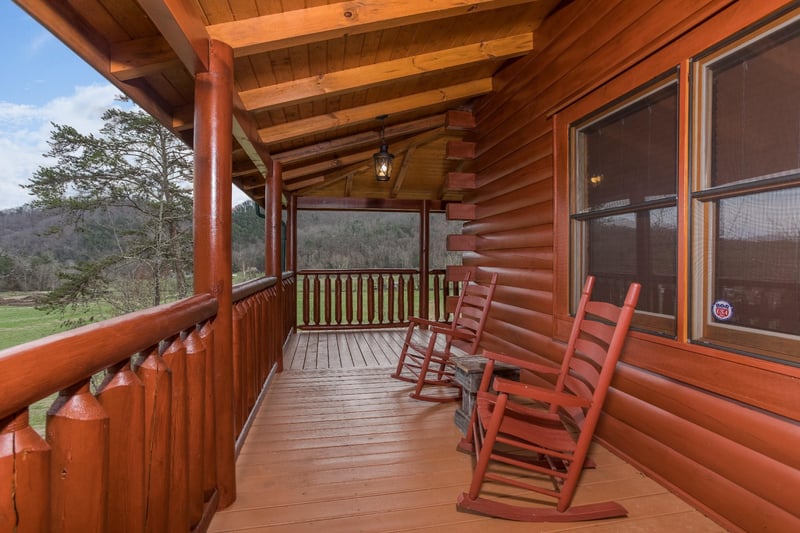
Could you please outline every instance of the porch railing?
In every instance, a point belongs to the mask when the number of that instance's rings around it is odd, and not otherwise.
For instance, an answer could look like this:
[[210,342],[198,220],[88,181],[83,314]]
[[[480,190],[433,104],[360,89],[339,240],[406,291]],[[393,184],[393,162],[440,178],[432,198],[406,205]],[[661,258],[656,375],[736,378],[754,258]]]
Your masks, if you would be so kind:
[[[411,269],[364,269],[360,270],[303,270],[298,273],[298,329],[339,329],[393,327],[399,327],[409,324],[408,316],[421,316],[419,286],[419,271]],[[446,303],[448,296],[459,293],[457,284],[445,282],[445,270],[431,270],[429,281],[427,317],[431,319],[445,321],[448,315]]]
[[[108,320],[0,351],[0,501],[0,531],[187,531],[207,524],[217,506],[219,481],[225,474],[217,468],[233,467],[233,460],[220,462],[216,443],[237,439],[230,428],[216,423],[221,404],[216,397],[214,363],[232,356],[238,387],[234,395],[233,417],[237,434],[242,430],[266,375],[279,364],[286,326],[276,300],[277,282],[273,277],[235,288],[233,354],[214,354],[214,339],[218,302],[212,295],[202,295]],[[29,424],[29,406],[55,394],[42,436]],[[291,287],[294,275],[281,281]]]

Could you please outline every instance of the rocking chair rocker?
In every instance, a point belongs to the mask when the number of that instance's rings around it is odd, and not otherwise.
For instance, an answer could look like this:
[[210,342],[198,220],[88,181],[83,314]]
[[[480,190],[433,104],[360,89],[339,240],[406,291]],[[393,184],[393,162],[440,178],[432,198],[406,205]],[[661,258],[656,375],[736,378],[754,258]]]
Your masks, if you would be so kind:
[[[468,355],[474,355],[477,351],[489,310],[497,281],[497,274],[493,274],[488,285],[481,285],[472,280],[469,271],[462,282],[462,289],[453,316],[452,322],[448,324],[415,317],[411,317],[397,367],[391,377],[416,384],[415,390],[408,395],[416,399],[434,402],[447,402],[461,399],[461,390],[454,380],[454,367],[450,359],[454,348]],[[454,394],[422,394],[425,385],[455,387],[458,391]],[[420,328],[427,328],[430,332],[430,336],[421,340],[419,333]],[[444,347],[437,347],[437,340],[444,339]]]
[[[610,383],[627,334],[640,291],[640,285],[632,282],[622,308],[606,303],[589,301],[595,279],[590,275],[585,283],[571,333],[560,368],[541,365],[496,353],[484,352],[487,361],[467,435],[458,446],[461,451],[475,451],[476,462],[469,491],[458,496],[458,510],[515,520],[537,522],[565,522],[627,516],[627,511],[617,502],[570,506],[582,469],[590,464],[587,455]],[[507,503],[479,496],[487,480],[535,492],[556,499],[554,506],[546,507]],[[554,375],[555,385],[539,386],[492,377],[496,360],[520,367],[522,379],[531,371],[541,384],[545,374]],[[489,490],[496,494],[497,485],[490,485]],[[586,319],[588,314],[597,319]]]

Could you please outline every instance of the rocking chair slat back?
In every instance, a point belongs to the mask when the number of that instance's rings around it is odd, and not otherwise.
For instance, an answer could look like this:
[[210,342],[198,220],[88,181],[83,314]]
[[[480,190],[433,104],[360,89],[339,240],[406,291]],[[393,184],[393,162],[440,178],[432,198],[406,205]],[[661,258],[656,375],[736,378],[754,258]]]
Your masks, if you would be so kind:
[[[639,284],[632,283],[622,307],[590,301],[595,279],[590,275],[586,281],[555,385],[551,389],[489,377],[495,359],[517,364],[523,373],[551,373],[555,370],[504,355],[484,352],[489,361],[476,400],[469,433],[460,446],[462,450],[473,449],[477,459],[469,492],[462,494],[458,502],[459,509],[519,520],[538,521],[569,521],[626,515],[626,510],[614,502],[569,507],[586,460],[607,392],[629,328],[640,290]],[[523,488],[555,498],[555,508],[514,505],[480,497],[485,480]],[[538,484],[530,480],[542,474],[552,479],[553,486]],[[509,466],[522,470],[522,474],[509,474]],[[531,408],[531,402],[544,406],[541,412]],[[497,464],[506,464],[498,474]]]
[[[437,323],[412,317],[396,370],[391,376],[397,379],[416,383],[416,390],[410,394],[413,398],[431,401],[448,401],[460,399],[460,390],[454,381],[454,370],[450,358],[454,348],[466,354],[473,354],[477,353],[497,282],[497,274],[492,274],[488,283],[484,285],[477,283],[468,271],[462,283],[462,288],[450,324]],[[457,394],[431,396],[421,393],[424,385],[443,385],[457,389]],[[422,328],[428,328],[431,332],[427,342],[420,342],[416,331]],[[444,347],[436,346],[440,336],[444,342]]]

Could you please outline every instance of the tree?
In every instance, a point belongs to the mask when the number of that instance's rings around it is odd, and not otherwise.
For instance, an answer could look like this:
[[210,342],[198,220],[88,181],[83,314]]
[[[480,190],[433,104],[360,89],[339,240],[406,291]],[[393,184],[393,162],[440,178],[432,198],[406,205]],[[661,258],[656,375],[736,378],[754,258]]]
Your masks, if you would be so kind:
[[[107,247],[96,259],[87,260],[69,271],[60,273],[62,284],[48,295],[44,306],[55,310],[99,298],[108,302],[120,313],[162,303],[170,293],[179,299],[188,295],[187,277],[191,272],[192,153],[188,147],[146,113],[127,107],[127,99],[119,98],[124,107],[109,108],[102,116],[104,124],[99,133],[85,135],[68,125],[53,124],[46,157],[56,160],[53,165],[40,167],[25,187],[35,196],[33,206],[59,210],[63,215],[65,224],[84,234],[84,242]],[[131,298],[132,292],[139,292],[143,286],[148,288],[146,299]]]

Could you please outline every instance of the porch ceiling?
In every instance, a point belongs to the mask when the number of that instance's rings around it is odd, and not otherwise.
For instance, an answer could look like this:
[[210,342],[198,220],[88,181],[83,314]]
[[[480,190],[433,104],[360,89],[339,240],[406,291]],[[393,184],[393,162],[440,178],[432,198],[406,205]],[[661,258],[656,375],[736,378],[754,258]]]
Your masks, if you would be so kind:
[[[260,202],[270,157],[283,163],[285,192],[292,195],[382,199],[459,201],[461,192],[447,188],[446,173],[460,170],[458,162],[445,158],[446,142],[463,137],[463,128],[445,126],[446,111],[469,110],[476,98],[491,92],[493,75],[506,64],[534,48],[534,31],[560,0],[363,0],[340,2],[328,0],[66,0],[16,0],[27,11],[138,104],[191,145],[193,136],[194,75],[208,66],[208,42],[212,39],[229,44],[234,52],[235,101],[233,183]],[[372,174],[372,155],[379,146],[380,115],[386,115],[386,140],[396,157],[392,180],[378,184]]]

